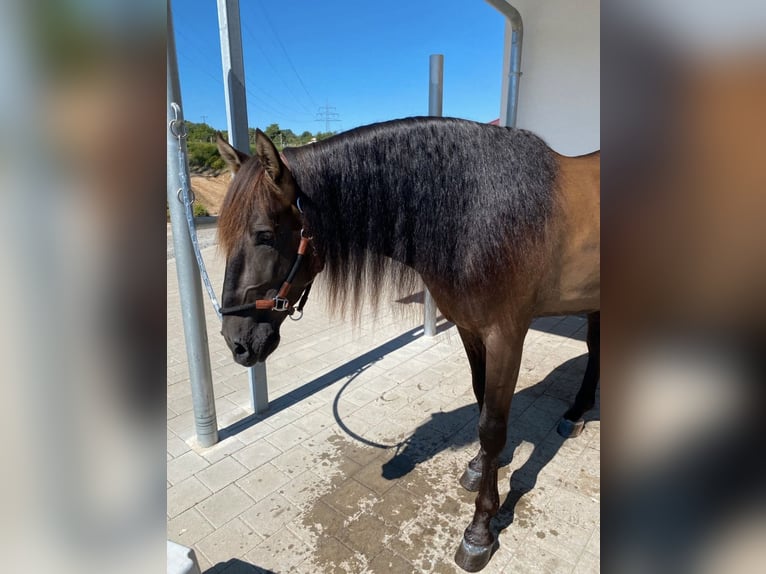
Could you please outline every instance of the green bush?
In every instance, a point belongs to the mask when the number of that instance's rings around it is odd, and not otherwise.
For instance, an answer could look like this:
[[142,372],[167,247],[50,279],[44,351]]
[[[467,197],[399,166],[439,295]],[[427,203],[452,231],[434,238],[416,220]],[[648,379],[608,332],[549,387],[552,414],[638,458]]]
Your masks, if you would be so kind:
[[225,162],[220,156],[216,144],[201,142],[188,142],[187,145],[189,165],[191,169],[203,170],[205,169],[220,170],[225,168]]
[[194,217],[198,217],[209,216],[209,213],[204,206],[196,202],[193,206],[193,213]]

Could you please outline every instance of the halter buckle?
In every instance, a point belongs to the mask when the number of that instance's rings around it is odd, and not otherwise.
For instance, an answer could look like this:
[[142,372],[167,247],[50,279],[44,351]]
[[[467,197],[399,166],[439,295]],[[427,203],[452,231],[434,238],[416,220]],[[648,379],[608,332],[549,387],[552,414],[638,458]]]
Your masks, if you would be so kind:
[[290,303],[288,299],[276,296],[273,300],[274,304],[273,311],[286,312],[290,311]]

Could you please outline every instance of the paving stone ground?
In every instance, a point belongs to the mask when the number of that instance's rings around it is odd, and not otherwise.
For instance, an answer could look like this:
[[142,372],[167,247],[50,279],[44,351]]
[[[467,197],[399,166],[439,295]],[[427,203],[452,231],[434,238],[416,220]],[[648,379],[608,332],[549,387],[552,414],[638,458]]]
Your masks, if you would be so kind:
[[[376,313],[365,312],[357,325],[327,313],[319,282],[301,322],[284,322],[280,346],[267,362],[270,410],[262,415],[252,415],[247,371],[234,363],[221,335],[219,321],[206,300],[207,323],[220,442],[211,448],[200,448],[196,441],[174,258],[168,259],[168,316],[167,501],[168,539],[194,548],[204,574],[269,573],[363,573],[462,572],[453,562],[454,553],[473,512],[474,495],[462,489],[457,480],[478,447],[476,432],[478,412],[471,388],[469,367],[455,327],[441,319],[437,337],[424,337],[419,325],[423,309],[416,296],[384,301]],[[587,416],[583,435],[564,442],[554,428],[576,392],[586,365],[585,318],[554,317],[537,320],[528,334],[499,477],[501,509],[493,523],[500,545],[484,573],[587,573],[599,571],[600,429],[598,404]],[[202,250],[215,286],[221,286],[224,264],[215,246]]]

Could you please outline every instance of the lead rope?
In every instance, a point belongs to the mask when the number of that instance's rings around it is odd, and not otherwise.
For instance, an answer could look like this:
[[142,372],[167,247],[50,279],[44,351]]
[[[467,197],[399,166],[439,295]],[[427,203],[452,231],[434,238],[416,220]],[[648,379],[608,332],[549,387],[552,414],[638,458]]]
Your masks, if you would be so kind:
[[169,122],[169,128],[172,135],[178,139],[178,164],[181,186],[176,195],[179,201],[184,205],[188,229],[192,243],[194,252],[203,281],[214,309],[218,318],[222,320],[221,308],[219,304],[212,285],[201,253],[196,231],[192,207],[195,200],[194,194],[190,189],[188,180],[186,176],[186,158],[183,152],[183,141],[188,135],[179,117],[181,108],[179,104],[172,102],[171,106],[175,118]]

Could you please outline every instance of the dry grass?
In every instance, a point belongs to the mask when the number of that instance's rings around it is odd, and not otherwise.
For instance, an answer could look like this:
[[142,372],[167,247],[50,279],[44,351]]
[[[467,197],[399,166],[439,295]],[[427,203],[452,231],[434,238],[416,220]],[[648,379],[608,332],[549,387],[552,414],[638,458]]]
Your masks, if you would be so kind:
[[204,206],[210,215],[218,215],[230,181],[230,174],[226,172],[220,175],[214,176],[191,175],[191,186],[196,198],[196,202]]

